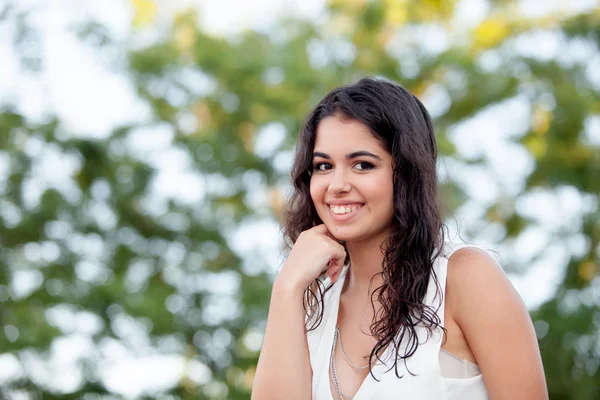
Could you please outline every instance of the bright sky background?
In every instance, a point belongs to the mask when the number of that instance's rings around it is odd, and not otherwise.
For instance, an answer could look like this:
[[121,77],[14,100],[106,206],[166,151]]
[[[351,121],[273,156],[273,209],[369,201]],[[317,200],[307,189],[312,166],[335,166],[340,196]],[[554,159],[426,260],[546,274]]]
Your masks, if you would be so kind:
[[[45,3],[44,11],[38,14],[36,24],[44,33],[40,40],[45,62],[43,74],[39,77],[26,76],[21,72],[0,25],[0,105],[12,100],[32,118],[41,119],[51,109],[66,122],[67,129],[82,136],[105,137],[113,126],[132,121],[145,121],[149,112],[137,99],[132,85],[122,76],[110,70],[106,59],[92,48],[82,45],[66,28],[74,21],[83,22],[90,17],[107,26],[116,39],[126,39],[131,32],[132,11],[129,1],[107,0],[57,0]],[[501,176],[500,187],[492,183],[490,172],[468,171],[469,193],[475,201],[459,211],[462,226],[478,223],[480,210],[475,203],[491,201],[499,191],[516,194],[531,164],[523,150],[506,144],[506,140],[528,116],[524,102],[517,99],[500,107],[490,109],[481,116],[458,127],[452,135],[457,145],[465,154],[474,155],[483,154],[489,157],[493,174]],[[217,34],[231,35],[245,28],[263,29],[279,17],[286,15],[316,19],[322,18],[324,1],[320,0],[160,0],[161,14],[165,19],[174,11],[190,5],[201,5],[203,27]],[[166,357],[156,355],[140,358],[118,342],[103,343],[105,380],[110,389],[134,398],[142,390],[168,386],[177,381],[185,371],[200,384],[208,383],[210,376],[208,369],[199,362],[186,366],[179,356]],[[563,225],[568,230],[569,221],[594,205],[571,190],[565,188],[556,195],[536,193],[519,203],[518,207],[541,219],[540,228],[533,228],[517,246],[510,244],[499,250],[500,254],[510,252],[517,259],[527,259],[535,249],[545,245],[546,231],[554,231]],[[562,277],[561,265],[568,255],[559,249],[548,248],[546,257],[534,265],[523,275],[510,278],[530,308],[534,308],[551,296]],[[234,248],[242,254],[260,249],[267,254],[270,267],[274,271],[280,264],[279,231],[274,221],[264,220],[256,224],[242,226],[234,238]],[[185,164],[177,163],[177,154],[167,154],[162,160],[157,189],[162,195],[183,198],[191,203],[201,200],[202,183],[187,174]],[[40,377],[64,388],[75,387],[79,378],[72,363],[91,346],[90,338],[73,328],[73,334],[55,342],[55,370],[62,378],[47,376]],[[520,12],[530,17],[567,7],[574,11],[596,6],[598,1],[527,0],[521,2]],[[556,57],[564,50],[552,35],[537,40],[521,43],[522,50],[543,57]],[[462,0],[458,17],[466,26],[478,24],[488,9],[484,0]],[[142,151],[153,154],[169,143],[169,133],[158,128],[144,132],[147,143]],[[0,382],[19,373],[14,358],[0,354]],[[600,142],[600,123],[596,120],[589,128],[589,137]],[[497,233],[491,229],[483,233],[479,244],[492,244]],[[94,319],[84,314],[77,316],[78,322],[94,328]],[[583,239],[575,237],[569,247],[573,252],[581,251]],[[73,166],[51,158],[50,162],[68,172]],[[460,168],[450,165],[447,172],[456,177],[464,176]],[[433,95],[425,100],[427,106],[434,109],[440,100]],[[249,346],[259,346],[262,339],[257,333]],[[24,0],[19,4],[42,4],[41,0]],[[217,384],[210,387],[216,394],[225,389]],[[0,175],[7,172],[0,156]],[[506,120],[516,120],[512,127],[504,127]],[[572,57],[586,57],[584,49]],[[59,184],[51,176],[39,178]],[[600,69],[600,59],[591,63]],[[152,40],[152,32],[148,32],[147,39]],[[487,135],[475,135],[484,130]]]

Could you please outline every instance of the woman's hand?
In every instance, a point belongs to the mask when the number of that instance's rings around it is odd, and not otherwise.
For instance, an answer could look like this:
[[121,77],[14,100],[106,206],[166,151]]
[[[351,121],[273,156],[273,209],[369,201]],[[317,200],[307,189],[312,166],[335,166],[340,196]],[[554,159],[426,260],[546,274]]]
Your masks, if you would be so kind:
[[320,275],[325,267],[327,267],[327,274],[333,282],[336,282],[343,268],[346,257],[346,252],[343,246],[337,241],[336,241],[323,223],[301,233],[295,243],[288,257],[277,278],[278,281],[285,282],[284,285],[303,291]]

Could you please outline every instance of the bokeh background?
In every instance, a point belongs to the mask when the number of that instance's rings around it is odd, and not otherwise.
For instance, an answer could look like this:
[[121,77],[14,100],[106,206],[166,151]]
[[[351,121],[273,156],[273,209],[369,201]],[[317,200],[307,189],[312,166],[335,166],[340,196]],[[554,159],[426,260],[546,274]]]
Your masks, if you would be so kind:
[[451,211],[446,222],[453,236],[497,250],[502,264],[530,310],[542,352],[551,400],[600,400],[600,2],[592,0],[380,0],[194,0],[2,0],[0,8],[0,397],[8,399],[248,399],[264,330],[272,281],[284,258],[278,221],[289,190],[288,177],[296,134],[303,119],[320,98],[335,87],[369,74],[396,80],[421,98],[434,118],[440,152],[439,167],[444,201]]

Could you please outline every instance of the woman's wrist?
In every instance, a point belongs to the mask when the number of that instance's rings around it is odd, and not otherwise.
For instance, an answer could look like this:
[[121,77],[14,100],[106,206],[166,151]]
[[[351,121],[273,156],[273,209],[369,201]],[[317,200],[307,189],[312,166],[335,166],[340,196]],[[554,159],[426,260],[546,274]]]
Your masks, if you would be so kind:
[[296,298],[303,298],[306,287],[302,284],[298,282],[294,282],[281,274],[276,277],[273,287],[273,295],[283,296],[287,297]]

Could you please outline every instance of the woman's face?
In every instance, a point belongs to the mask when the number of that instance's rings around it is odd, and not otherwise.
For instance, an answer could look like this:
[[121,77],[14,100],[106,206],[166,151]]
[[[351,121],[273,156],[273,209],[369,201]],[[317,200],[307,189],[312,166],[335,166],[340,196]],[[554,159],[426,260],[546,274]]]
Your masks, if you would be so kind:
[[392,157],[379,140],[375,138],[365,125],[355,120],[341,119],[337,116],[331,116],[322,120],[318,125],[313,156],[313,166],[310,184],[311,197],[319,216],[332,234],[339,240],[349,242],[353,241],[379,239],[383,240],[387,237],[393,214],[393,180]]

